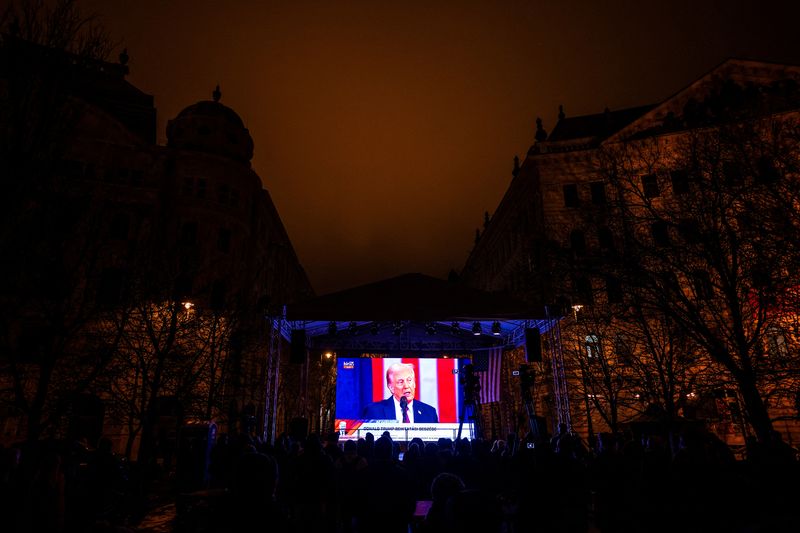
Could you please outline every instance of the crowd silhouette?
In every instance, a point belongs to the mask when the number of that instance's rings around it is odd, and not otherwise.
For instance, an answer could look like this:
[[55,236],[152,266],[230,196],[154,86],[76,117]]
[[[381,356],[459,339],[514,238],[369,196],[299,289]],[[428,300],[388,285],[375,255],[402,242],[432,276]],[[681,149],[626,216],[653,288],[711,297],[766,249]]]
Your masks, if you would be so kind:
[[[738,459],[719,437],[700,428],[688,428],[675,434],[600,434],[592,449],[563,425],[552,438],[464,439],[397,443],[386,434],[341,442],[335,432],[323,439],[315,433],[296,439],[284,433],[272,445],[245,435],[219,437],[211,452],[207,488],[176,494],[175,531],[188,533],[245,531],[346,533],[553,532],[703,532],[718,531],[748,533],[798,530],[798,466],[796,450],[782,441],[777,431],[769,445],[749,439],[744,457]],[[2,449],[0,484],[4,531],[135,531],[136,497],[131,471],[112,453],[110,441],[102,438],[95,451],[76,445]]]

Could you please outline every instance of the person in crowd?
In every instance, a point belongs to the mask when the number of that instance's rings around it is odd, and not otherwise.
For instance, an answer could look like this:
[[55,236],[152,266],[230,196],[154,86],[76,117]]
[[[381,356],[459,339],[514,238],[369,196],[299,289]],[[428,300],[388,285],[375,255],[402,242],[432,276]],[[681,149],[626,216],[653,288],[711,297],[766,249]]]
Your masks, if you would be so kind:
[[392,456],[393,445],[390,438],[382,436],[375,443],[374,459],[364,471],[358,499],[359,506],[358,515],[359,531],[380,531],[384,533],[407,533],[408,527],[416,507],[413,483],[409,472],[395,461]]
[[457,475],[445,472],[436,476],[431,484],[430,490],[432,501],[431,506],[426,516],[424,524],[424,531],[433,533],[444,531],[446,522],[446,508],[448,500],[453,496],[465,488],[464,482]]

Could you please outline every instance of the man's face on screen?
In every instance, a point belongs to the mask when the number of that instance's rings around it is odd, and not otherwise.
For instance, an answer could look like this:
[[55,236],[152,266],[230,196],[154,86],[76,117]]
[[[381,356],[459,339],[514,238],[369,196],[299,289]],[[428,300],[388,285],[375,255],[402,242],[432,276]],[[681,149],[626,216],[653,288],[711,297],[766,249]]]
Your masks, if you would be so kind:
[[404,395],[409,402],[414,399],[416,386],[414,372],[410,368],[400,367],[390,372],[388,378],[388,387],[393,396],[398,400]]

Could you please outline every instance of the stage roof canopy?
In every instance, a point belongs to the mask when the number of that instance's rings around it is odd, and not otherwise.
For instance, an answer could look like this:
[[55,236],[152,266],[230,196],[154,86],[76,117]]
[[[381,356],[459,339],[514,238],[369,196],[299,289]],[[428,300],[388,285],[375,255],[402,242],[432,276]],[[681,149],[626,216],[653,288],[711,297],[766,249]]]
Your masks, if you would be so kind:
[[545,319],[545,306],[534,307],[500,294],[490,293],[468,287],[458,282],[451,282],[418,273],[411,273],[321,296],[308,301],[290,305],[287,309],[287,321],[379,321],[402,320],[427,321],[459,321],[521,319]]
[[492,346],[519,344],[526,328],[538,328],[543,334],[553,323],[554,316],[547,317],[545,306],[531,306],[502,294],[489,293],[460,284],[416,273],[412,273],[321,296],[307,301],[288,306],[286,318],[292,327],[306,330],[313,346],[383,351],[392,351],[401,346],[418,345],[420,350],[430,350],[437,346],[443,351],[457,347],[475,349]]

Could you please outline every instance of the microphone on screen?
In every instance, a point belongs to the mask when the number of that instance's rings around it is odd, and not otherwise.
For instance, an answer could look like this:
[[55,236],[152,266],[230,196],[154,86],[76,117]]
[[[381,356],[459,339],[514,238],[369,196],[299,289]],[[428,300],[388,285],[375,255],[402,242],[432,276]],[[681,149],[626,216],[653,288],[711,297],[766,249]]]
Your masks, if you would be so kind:
[[408,406],[408,401],[406,397],[404,396],[402,396],[399,401],[400,406],[403,411],[407,410]]

